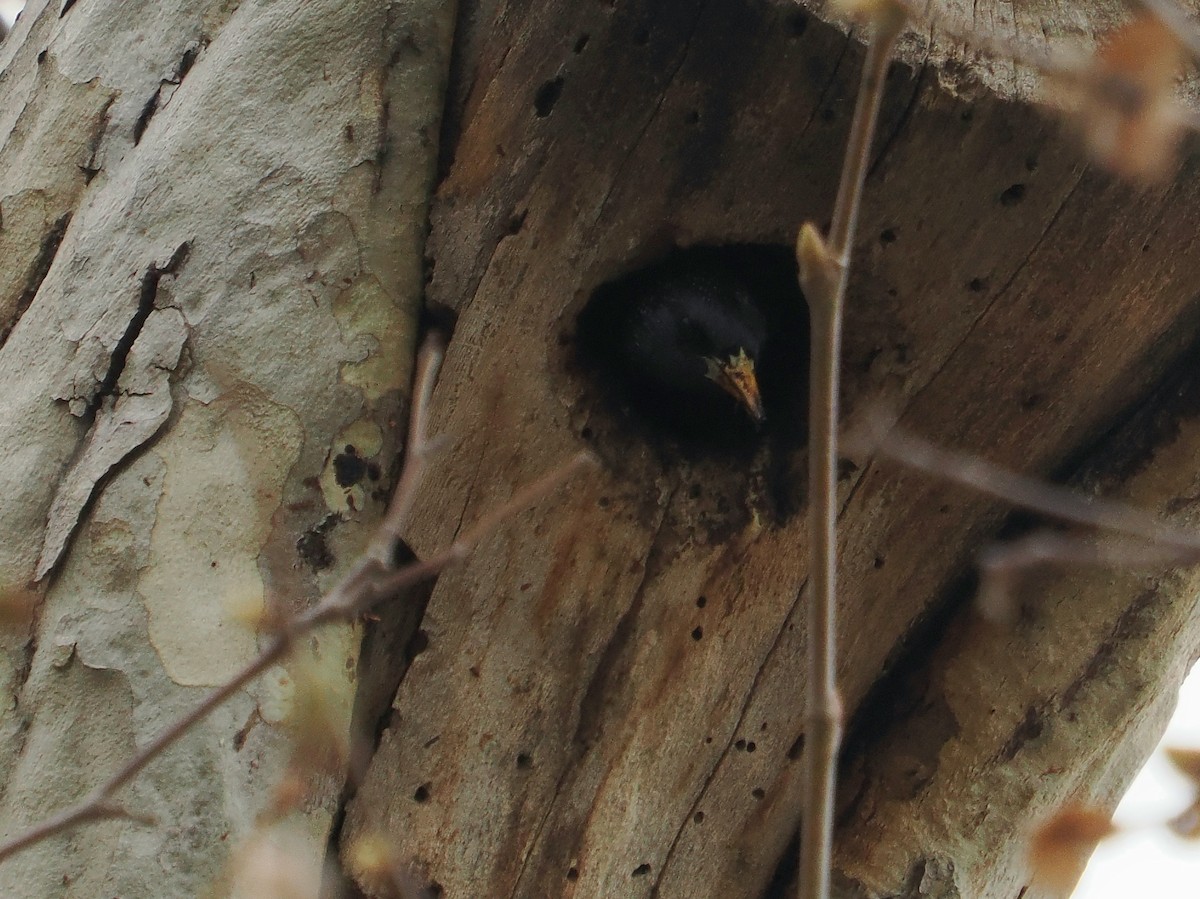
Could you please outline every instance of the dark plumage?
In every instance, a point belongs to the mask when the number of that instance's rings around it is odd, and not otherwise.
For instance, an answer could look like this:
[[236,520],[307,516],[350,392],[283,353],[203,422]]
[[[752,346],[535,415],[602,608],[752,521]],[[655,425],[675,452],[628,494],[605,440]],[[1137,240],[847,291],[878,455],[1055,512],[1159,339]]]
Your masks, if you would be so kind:
[[661,262],[601,286],[579,317],[578,334],[583,355],[613,386],[621,402],[653,426],[690,441],[716,446],[753,443],[766,428],[792,428],[798,408],[793,400],[806,375],[807,316],[790,253],[777,248],[744,246],[676,251]]

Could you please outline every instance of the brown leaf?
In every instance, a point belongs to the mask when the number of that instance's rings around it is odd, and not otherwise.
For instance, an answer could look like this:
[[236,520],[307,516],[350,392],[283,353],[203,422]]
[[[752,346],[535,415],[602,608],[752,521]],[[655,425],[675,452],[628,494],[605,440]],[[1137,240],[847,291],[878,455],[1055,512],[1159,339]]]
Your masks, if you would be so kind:
[[1088,88],[1078,110],[1086,145],[1102,164],[1124,177],[1158,180],[1169,173],[1182,132],[1182,118],[1173,99],[1173,90],[1185,60],[1183,50],[1173,33],[1156,18],[1144,14],[1123,26],[1110,35],[1095,55],[1091,71],[1086,77]]
[[341,693],[336,674],[322,670],[315,662],[305,659],[292,665],[294,686],[289,714],[286,721],[293,743],[291,766],[299,771],[308,771],[314,773],[336,773],[344,767],[349,757],[349,711],[341,701]]
[[1191,781],[1193,786],[1200,788],[1200,749],[1175,747],[1165,748],[1165,753],[1168,759],[1177,770]]
[[1099,841],[1113,834],[1116,830],[1108,812],[1082,806],[1067,806],[1042,825],[1034,835],[1029,848],[1030,861],[1036,876],[1043,885],[1065,895],[1073,888],[1091,852]]
[[1174,35],[1157,17],[1142,14],[1113,32],[1104,42],[1097,54],[1099,68],[1115,73],[1119,73],[1150,90],[1165,90],[1172,86],[1183,66],[1183,49]]
[[311,843],[300,833],[285,829],[260,829],[255,830],[233,853],[226,876],[228,895],[236,899],[315,899],[321,894],[321,865],[319,853],[314,853]]
[[1167,822],[1170,829],[1176,836],[1189,840],[1200,840],[1200,800],[1193,802],[1188,808]]
[[368,886],[373,892],[391,899],[407,899],[425,894],[417,880],[401,861],[392,842],[379,834],[369,833],[357,839],[350,848],[347,857],[349,869],[354,872],[355,879]]

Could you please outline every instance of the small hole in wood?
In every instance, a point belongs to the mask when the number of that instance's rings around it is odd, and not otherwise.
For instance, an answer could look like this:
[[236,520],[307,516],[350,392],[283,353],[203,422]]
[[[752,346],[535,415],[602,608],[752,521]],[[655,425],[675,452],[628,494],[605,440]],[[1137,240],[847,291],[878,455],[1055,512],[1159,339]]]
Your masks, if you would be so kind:
[[535,112],[538,118],[543,118],[549,116],[561,95],[565,80],[561,75],[544,83],[537,91],[534,101]]
[[1026,186],[1022,183],[1016,183],[1005,189],[1000,195],[999,200],[1000,204],[1005,207],[1012,207],[1017,205],[1022,202],[1025,197],[1026,191]]
[[409,640],[408,649],[408,654],[410,659],[414,658],[427,650],[430,644],[428,633],[422,629],[418,629]]
[[524,224],[527,214],[527,210],[521,210],[518,212],[514,212],[509,218],[505,225],[505,233],[510,236],[515,235],[520,232]]

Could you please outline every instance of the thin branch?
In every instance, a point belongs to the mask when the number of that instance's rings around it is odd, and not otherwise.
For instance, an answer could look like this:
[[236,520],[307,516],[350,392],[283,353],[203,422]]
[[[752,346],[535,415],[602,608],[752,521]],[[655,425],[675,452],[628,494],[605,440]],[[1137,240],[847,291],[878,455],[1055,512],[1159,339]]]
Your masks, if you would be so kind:
[[1128,569],[1144,569],[1148,567],[1174,567],[1200,563],[1200,548],[1187,549],[1151,544],[1123,537],[1113,538],[1086,537],[1045,530],[1039,530],[1017,539],[989,545],[980,553],[979,565],[986,572],[1011,577],[1043,565],[1070,565],[1084,567],[1106,567]]
[[[0,846],[0,862],[34,844],[84,822],[121,817],[144,821],[112,803],[112,796],[215,709],[288,654],[297,639],[325,624],[349,621],[379,603],[395,596],[401,589],[434,576],[467,556],[481,540],[518,512],[541,499],[582,468],[596,464],[594,456],[582,451],[530,484],[518,489],[507,502],[485,514],[452,544],[426,560],[395,567],[391,550],[411,507],[412,498],[430,442],[426,439],[427,413],[433,385],[445,350],[440,337],[427,338],[418,356],[418,371],[410,419],[409,452],[389,512],[366,553],[356,562],[338,584],[309,609],[286,621],[258,656],[181,718],[171,724],[85,799],[42,820]],[[376,554],[383,547],[383,558]]]
[[451,544],[425,560],[415,562],[388,573],[369,572],[364,576],[368,583],[360,586],[356,583],[341,591],[335,589],[321,603],[299,616],[297,623],[307,629],[330,621],[350,619],[368,610],[377,603],[403,589],[434,576],[450,565],[463,559],[489,534],[505,521],[546,496],[569,478],[583,469],[598,466],[597,458],[589,451],[581,451],[549,471],[537,480],[518,489],[508,501],[483,515],[476,523]]
[[983,494],[1061,521],[1121,534],[1182,551],[1200,551],[1200,536],[1170,525],[1152,514],[1128,504],[1085,496],[1064,488],[994,466],[976,457],[947,450],[897,428],[889,429],[882,415],[867,419],[867,427],[872,433],[856,435],[853,441],[858,447],[936,477],[963,485]]
[[809,304],[812,323],[809,400],[809,499],[810,559],[809,570],[805,780],[798,883],[800,899],[825,899],[829,895],[836,761],[841,738],[842,712],[836,681],[836,588],[837,442],[842,315],[849,270],[849,259],[874,132],[892,49],[907,19],[902,8],[885,0],[877,9],[850,134],[828,241],[823,241],[812,224],[802,227],[796,244],[801,285]]
[[131,814],[122,807],[108,802],[87,800],[69,808],[61,810],[39,822],[0,847],[0,861],[20,851],[79,824],[95,821],[123,819],[152,823],[149,819]]
[[1035,569],[1048,565],[1131,569],[1164,568],[1200,563],[1200,548],[1184,548],[1149,544],[1141,540],[1122,536],[1101,538],[1039,530],[1016,539],[986,546],[978,557],[981,579],[977,602],[980,613],[989,620],[1007,622],[1014,618],[1013,594],[1023,578]]
[[446,347],[443,335],[434,330],[422,344],[416,362],[416,372],[403,470],[386,514],[372,543],[368,554],[384,565],[391,564],[397,545],[402,539],[431,447],[428,437],[428,411],[433,391],[445,354]]

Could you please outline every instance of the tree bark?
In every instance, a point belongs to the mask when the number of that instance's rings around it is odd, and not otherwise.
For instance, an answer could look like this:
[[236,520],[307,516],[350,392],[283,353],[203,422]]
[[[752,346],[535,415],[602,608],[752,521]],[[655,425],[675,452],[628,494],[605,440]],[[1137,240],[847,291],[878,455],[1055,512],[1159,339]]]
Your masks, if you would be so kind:
[[[432,416],[448,440],[416,501],[410,545],[425,556],[521,483],[587,444],[609,467],[510,524],[425,596],[406,596],[364,629],[324,632],[296,664],[330,666],[329,690],[379,742],[362,784],[324,783],[296,821],[316,858],[330,838],[357,889],[381,892],[353,848],[378,833],[415,876],[449,896],[777,896],[785,889],[800,814],[806,536],[800,475],[782,509],[762,489],[775,460],[692,459],[628,426],[576,361],[573,321],[596,286],[678,244],[791,243],[799,222],[828,216],[862,56],[859,39],[811,10],[779,2],[471,3],[456,12],[450,3],[33,3],[0,49],[0,208],[1,442],[0,569],[14,585],[40,579],[36,622],[6,647],[2,812],[5,833],[80,796],[256,650],[254,635],[227,622],[226,600],[250,594],[296,608],[312,601],[364,545],[393,473],[422,292],[459,315]],[[1167,185],[1137,190],[1089,167],[1065,128],[1027,104],[1031,76],[925,32],[913,32],[892,72],[854,260],[844,376],[848,420],[884,400],[911,430],[995,462],[1124,497],[1187,524],[1194,518],[1197,385],[1185,372],[1200,333],[1191,156]],[[879,460],[857,459],[842,474],[840,679],[853,736],[843,766],[836,879],[841,896],[1013,896],[1030,884],[1021,835],[1063,801],[1113,803],[1152,744],[1197,644],[1193,575],[1056,574],[1039,583],[1017,627],[999,631],[975,618],[967,581],[974,554],[1005,522],[1004,506]],[[127,804],[164,822],[94,824],[0,865],[4,895],[198,895],[261,810],[290,750],[281,723],[292,675],[282,671],[225,707],[128,789]],[[1090,40],[1114,19],[1107,7],[1053,10],[981,5],[968,25],[1053,46]]]
[[[421,259],[452,16],[440,3],[156,2],[30,3],[0,50],[2,109],[0,271],[0,444],[3,448],[0,567],[9,585],[36,581],[41,603],[30,631],[9,640],[4,665],[3,827],[5,834],[79,798],[258,651],[255,632],[231,620],[229,607],[271,602],[290,610],[307,604],[355,558],[377,519],[402,435],[396,424],[408,389],[422,284]],[[292,749],[275,724],[285,720],[296,670],[277,670],[223,707],[144,773],[121,798],[133,812],[160,820],[156,828],[120,821],[87,826],[28,850],[0,868],[0,893],[10,896],[183,896],[204,894],[265,805]],[[336,707],[352,704],[359,634],[330,628],[300,650],[295,664],[322,679]],[[294,820],[319,863],[340,795],[341,782],[329,779]]]
[[[370,831],[394,835],[403,855],[450,896],[774,896],[787,879],[799,809],[804,636],[805,526],[802,514],[775,521],[756,489],[758,473],[649,446],[606,407],[572,359],[573,319],[596,286],[674,243],[791,242],[799,221],[828,216],[862,53],[858,40],[806,10],[775,3],[574,5],[566,9],[536,3],[474,6],[463,14],[432,224],[430,297],[461,313],[434,413],[454,442],[417,504],[414,548],[425,553],[520,479],[584,442],[609,462],[609,471],[560,506],[538,509],[437,585],[421,625],[427,646],[404,677],[368,781],[350,808],[342,845]],[[1025,104],[1030,75],[914,33],[892,75],[855,258],[847,331],[846,400],[850,419],[875,400],[890,403],[905,425],[948,445],[1036,475],[1066,475],[1094,459],[1106,488],[1162,510],[1189,493],[1190,466],[1169,479],[1148,459],[1187,451],[1165,430],[1132,467],[1111,454],[1112,431],[1189,352],[1198,332],[1189,247],[1196,195],[1184,172],[1161,189],[1135,190],[1088,166],[1065,127]],[[992,632],[974,618],[963,582],[974,554],[1003,521],[1004,507],[957,488],[868,459],[843,476],[841,685],[857,739],[846,763],[837,872],[842,895],[1014,896],[1028,881],[1022,839],[1029,826],[1069,799],[1112,805],[1151,744],[1196,644],[1189,578],[1070,577],[1048,585],[1016,632]],[[1093,39],[1093,26],[1042,18],[1050,46]],[[991,6],[975,22],[1006,37],[1030,30]]]

